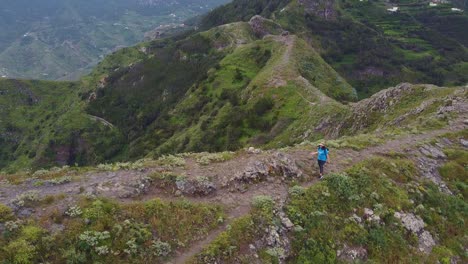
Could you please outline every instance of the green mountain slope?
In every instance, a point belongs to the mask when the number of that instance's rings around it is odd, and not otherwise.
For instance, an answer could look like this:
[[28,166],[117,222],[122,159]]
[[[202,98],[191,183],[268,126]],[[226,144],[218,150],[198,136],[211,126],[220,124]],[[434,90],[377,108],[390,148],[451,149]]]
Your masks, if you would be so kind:
[[[379,109],[380,105],[371,100],[381,100],[381,94],[355,104],[350,102],[386,87],[385,85],[405,81],[439,83],[434,78],[438,76],[447,84],[462,83],[466,75],[466,49],[463,43],[463,34],[457,34],[467,17],[463,14],[449,14],[445,5],[431,11],[421,4],[403,5],[399,14],[388,14],[382,2],[317,2],[305,1],[237,1],[215,10],[202,19],[201,31],[192,31],[122,49],[105,58],[92,72],[78,82],[69,84],[73,89],[66,89],[56,98],[52,92],[66,84],[58,83],[18,81],[11,80],[2,82],[3,89],[17,91],[16,83],[25,84],[31,90],[48,99],[18,110],[11,106],[4,109],[4,116],[26,115],[35,117],[25,124],[12,117],[4,122],[2,140],[8,143],[2,155],[2,167],[12,169],[69,164],[87,165],[105,161],[135,159],[158,156],[170,153],[235,150],[248,146],[271,148],[283,147],[307,140],[311,141],[385,129],[394,129],[393,133],[418,129],[424,130],[446,126],[448,118],[434,114],[445,102],[447,97],[458,97],[463,88],[424,88],[427,86],[392,89],[389,96],[404,97],[389,109]],[[435,12],[440,19],[456,19],[458,24],[438,29],[433,22],[423,20],[427,17],[424,12]],[[49,100],[55,100],[66,115],[47,108]],[[2,98],[7,106],[14,102],[6,92]],[[209,26],[240,19],[248,21],[233,22],[209,28]],[[46,124],[49,113],[55,113],[53,120]],[[415,117],[428,114],[423,122]],[[263,14],[266,18],[259,16],[249,17],[253,14]],[[398,20],[408,27],[399,27]],[[27,144],[33,144],[34,148],[26,149]]]
[[[100,116],[122,128],[130,141],[129,157],[141,156],[141,150],[150,150],[156,154],[206,150],[211,152],[238,148],[249,143],[264,144],[275,141],[280,145],[278,137],[284,133],[289,134],[288,129],[304,122],[302,112],[295,112],[299,104],[305,111],[310,108],[320,108],[314,103],[327,96],[341,100],[355,100],[354,89],[320,58],[306,42],[294,36],[275,36],[259,39],[248,23],[235,23],[225,25],[158,48],[148,47],[152,55],[140,63],[126,69],[122,69],[108,76],[104,87],[96,92],[98,98],[89,104],[88,111],[93,115]],[[309,120],[309,125],[316,123],[323,114],[317,114],[314,120]]]
[[[395,85],[401,82],[424,83],[433,83],[439,85],[458,85],[465,84],[467,71],[466,26],[468,26],[468,17],[465,12],[451,12],[451,4],[445,4],[432,8],[424,1],[407,2],[403,1],[386,2],[382,1],[330,1],[298,0],[294,1],[237,1],[217,9],[206,16],[202,23],[207,27],[241,19],[246,21],[250,19],[252,13],[264,15],[275,20],[286,29],[306,39],[320,54],[333,67],[356,88],[361,98],[366,97],[387,86]],[[395,6],[399,7],[399,11],[394,13],[386,10]]]
[[66,165],[94,163],[99,160],[103,161],[110,158],[116,154],[114,144],[119,141],[120,133],[112,129],[87,114],[83,111],[83,104],[78,96],[79,88],[78,84],[63,82],[6,80],[0,80],[0,113],[2,117],[0,124],[0,167],[8,166],[11,170],[26,170],[36,167],[49,166],[53,164],[62,166]]
[[[421,2],[399,1],[400,14],[388,14],[384,9],[397,3],[317,0],[271,1],[236,0],[204,17],[201,31],[191,31],[122,49],[105,58],[90,74],[75,82],[36,81],[0,79],[0,262],[15,263],[315,263],[467,263],[468,183],[468,86],[464,83],[466,74],[464,14],[453,14],[447,4],[431,11]],[[319,179],[315,150],[321,141],[331,148],[323,179]],[[386,85],[408,80],[446,83],[450,86],[403,82],[388,89]],[[452,21],[449,26],[438,21]]]

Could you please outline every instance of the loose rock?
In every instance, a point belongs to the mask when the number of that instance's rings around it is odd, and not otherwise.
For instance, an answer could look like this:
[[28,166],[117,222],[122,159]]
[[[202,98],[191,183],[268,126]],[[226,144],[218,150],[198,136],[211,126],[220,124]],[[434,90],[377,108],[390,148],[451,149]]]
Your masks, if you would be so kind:
[[344,245],[343,249],[337,251],[337,255],[340,260],[342,260],[350,262],[354,262],[357,260],[363,261],[367,260],[368,256],[368,254],[367,250],[363,247],[352,247],[345,245]]

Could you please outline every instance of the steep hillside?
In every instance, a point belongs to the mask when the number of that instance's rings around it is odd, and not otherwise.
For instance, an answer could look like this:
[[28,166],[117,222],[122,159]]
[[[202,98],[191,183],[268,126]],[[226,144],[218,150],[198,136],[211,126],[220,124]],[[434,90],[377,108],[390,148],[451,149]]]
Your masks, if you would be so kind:
[[[83,263],[95,262],[112,263],[240,263],[247,261],[253,263],[388,263],[465,263],[468,210],[466,199],[467,126],[465,109],[458,116],[448,115],[450,125],[421,134],[415,132],[395,134],[381,132],[356,135],[326,142],[332,150],[331,163],[326,166],[327,175],[323,181],[317,181],[315,162],[309,155],[317,145],[306,141],[293,147],[267,151],[253,149],[219,153],[189,153],[125,163],[103,164],[96,167],[65,167],[26,173],[1,175],[0,198],[0,258],[10,262],[35,263],[39,262],[60,263],[68,262]],[[371,101],[387,102],[387,97],[380,95]],[[395,102],[395,109],[405,105]]]
[[[451,11],[451,4],[442,4],[431,8],[426,1],[417,1],[409,3],[405,1],[386,2],[382,1],[323,1],[307,0],[285,1],[244,1],[240,0],[219,8],[207,15],[202,22],[202,28],[240,20],[248,21],[253,14],[260,14],[273,19],[286,29],[300,36],[309,42],[331,66],[335,68],[358,92],[361,98],[366,97],[387,86],[395,85],[401,82],[424,83],[431,83],[439,85],[461,85],[466,83],[467,70],[466,27],[468,23],[466,12]],[[391,12],[386,9],[398,7],[398,12]]]
[[[273,23],[258,17],[249,23],[234,23],[225,25],[173,42],[156,42],[145,48],[148,58],[127,68],[120,68],[102,80],[103,85],[95,93],[96,99],[91,101],[87,109],[90,114],[102,117],[122,129],[130,142],[127,152],[130,157],[142,156],[142,151],[151,151],[155,154],[205,150],[209,151],[232,150],[247,144],[262,144],[283,145],[292,143],[291,133],[306,121],[310,127],[316,124],[327,113],[319,111],[326,103],[338,110],[345,108],[329,97],[343,101],[355,100],[356,96],[353,88],[330,67],[319,56],[306,42],[292,35],[273,35],[264,37],[269,31],[261,27]],[[301,114],[310,109],[317,109],[315,116],[311,117]]]
[[[14,92],[19,89],[11,83],[28,83],[28,89],[35,90],[34,84],[44,87],[36,95],[55,100],[68,116],[47,108],[48,100],[27,106],[22,110],[8,106],[4,116],[34,115],[30,122],[23,124],[13,117],[3,127],[2,141],[9,142],[1,159],[1,167],[11,170],[68,164],[88,165],[104,161],[133,160],[145,157],[157,157],[169,153],[236,150],[248,146],[274,148],[287,146],[307,140],[311,141],[391,128],[397,133],[402,130],[425,130],[447,126],[447,116],[433,113],[442,106],[450,103],[448,98],[463,98],[463,89],[405,85],[382,93],[399,101],[382,105],[371,98],[354,104],[359,97],[370,95],[392,83],[408,80],[419,82],[439,83],[433,77],[441,77],[449,84],[463,83],[466,73],[462,26],[466,18],[464,14],[452,14],[447,4],[430,10],[421,4],[402,5],[400,13],[389,14],[381,2],[247,1],[239,0],[215,10],[202,19],[201,31],[191,31],[122,49],[105,58],[89,75],[70,85],[74,87],[57,97],[44,90],[47,85],[63,87],[61,83],[6,81],[1,85]],[[442,28],[433,18],[457,22]],[[5,93],[2,98],[7,106],[11,103],[10,93]],[[43,123],[49,118],[49,113],[53,113],[55,125]],[[437,31],[446,35],[442,38],[426,39],[422,37],[442,36]],[[426,55],[436,58],[433,63],[425,61]],[[414,42],[412,48],[403,45],[407,41]],[[36,146],[27,150],[21,147],[30,145]],[[399,27],[398,21],[409,27]],[[446,65],[442,71],[438,63]],[[362,70],[367,73],[355,75]],[[402,108],[388,107],[397,105]]]
[[[418,3],[400,3],[401,14],[386,14],[384,2],[314,1],[251,1],[237,0],[202,18],[202,28],[122,49],[105,58],[90,74],[75,82],[30,81],[9,79],[0,80],[0,263],[201,263],[298,263],[467,263],[468,183],[468,89],[463,78],[467,77],[463,26],[465,15],[447,13],[449,5],[430,11]],[[324,178],[320,181],[314,152],[321,141],[331,149]],[[401,82],[393,87],[380,86],[404,80],[434,81],[437,76],[451,86]],[[459,21],[448,27],[436,21]]]
[[7,167],[11,170],[28,170],[34,167],[47,167],[53,164],[62,166],[69,164],[87,164],[108,159],[115,155],[115,144],[119,141],[120,135],[118,131],[112,129],[100,122],[100,119],[88,115],[82,111],[83,105],[78,96],[79,85],[75,83],[38,81],[0,80],[0,113],[2,117],[0,123],[0,167]]

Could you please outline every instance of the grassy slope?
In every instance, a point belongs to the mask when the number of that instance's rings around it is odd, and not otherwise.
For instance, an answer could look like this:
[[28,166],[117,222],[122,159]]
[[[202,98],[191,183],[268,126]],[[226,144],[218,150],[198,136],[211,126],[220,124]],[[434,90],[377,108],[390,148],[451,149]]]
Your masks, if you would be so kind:
[[[117,139],[118,135],[106,127],[89,119],[87,115],[82,111],[83,105],[78,96],[79,88],[78,84],[65,82],[6,80],[0,80],[0,87],[1,95],[0,100],[2,120],[0,124],[0,133],[2,142],[1,155],[2,167],[6,166],[12,170],[26,170],[32,167],[43,166],[49,166],[55,164],[83,164],[92,163],[98,160],[102,160],[103,156],[90,154],[108,150],[110,141]],[[105,139],[105,134],[111,138]],[[99,145],[102,149],[98,150]]]
[[[195,120],[198,124],[186,130],[182,130],[163,145],[160,151],[196,151],[202,150],[218,151],[226,149],[234,149],[247,143],[254,144],[264,144],[270,142],[270,146],[281,146],[296,142],[297,136],[305,131],[304,127],[314,126],[324,114],[318,106],[311,107],[311,101],[319,102],[324,95],[319,90],[338,99],[353,99],[353,89],[332,70],[305,42],[292,36],[285,38],[271,37],[238,47],[219,63],[219,67],[209,71],[208,78],[186,96],[171,115],[172,125],[187,126]],[[306,74],[318,88],[306,81],[294,80],[302,74]],[[340,104],[330,100],[329,106],[345,109]],[[307,126],[298,126],[306,121]],[[312,116],[306,113],[315,112]]]
[[465,98],[468,91],[465,87],[440,87],[429,85],[412,85],[404,84],[402,88],[391,88],[380,92],[367,99],[358,102],[355,106],[353,112],[343,119],[339,129],[342,135],[349,134],[364,133],[378,130],[390,133],[399,133],[411,131],[416,133],[422,131],[437,129],[447,126],[450,120],[458,117],[456,112],[438,114],[438,110],[445,106],[450,106],[454,97]]
[[[383,1],[343,1],[321,1],[317,7],[307,11],[296,1],[274,1],[269,4],[264,1],[249,2],[245,1],[238,1],[218,9],[206,16],[202,25],[210,26],[225,22],[241,20],[248,21],[253,14],[261,14],[275,20],[288,30],[303,37],[319,51],[320,55],[352,85],[357,89],[360,98],[364,98],[384,88],[401,82],[428,83],[451,86],[465,84],[467,72],[466,64],[467,56],[464,28],[468,25],[468,17],[465,13],[457,14],[451,11],[449,5],[429,9],[426,3],[402,6],[399,13],[389,14]],[[330,3],[332,15],[325,19],[321,9]],[[301,1],[308,5],[313,5],[311,1]]]
[[[229,21],[240,18],[232,14],[261,13],[299,35],[266,37],[258,40],[248,23],[240,22],[229,24],[194,34],[190,32],[173,37],[123,49],[109,56],[78,84],[71,95],[64,93],[60,101],[83,99],[82,103],[73,104],[72,109],[64,104],[59,107],[68,110],[66,116],[55,118],[61,122],[58,131],[51,125],[41,130],[42,139],[35,137],[34,127],[47,115],[47,111],[37,112],[34,107],[27,109],[39,113],[33,121],[24,127],[19,141],[37,142],[44,139],[37,153],[26,150],[10,151],[21,143],[9,144],[10,152],[2,156],[4,166],[17,159],[18,169],[21,165],[50,165],[57,162],[58,149],[64,146],[86,146],[80,155],[68,150],[72,158],[65,158],[70,163],[86,164],[111,159],[133,159],[145,156],[188,151],[217,151],[233,149],[248,145],[258,145],[273,148],[336,134],[329,124],[342,124],[341,134],[351,134],[358,132],[349,121],[350,108],[339,102],[353,100],[356,94],[347,81],[357,84],[355,76],[345,69],[360,70],[383,68],[398,74],[379,77],[365,76],[364,80],[372,82],[363,86],[357,85],[360,96],[374,91],[374,87],[398,81],[411,75],[410,80],[425,81],[423,75],[438,76],[465,76],[466,65],[453,57],[465,49],[449,39],[443,40],[452,48],[442,51],[430,40],[421,37],[428,32],[418,21],[408,18],[421,13],[410,8],[397,16],[384,15],[380,3],[341,3],[334,6],[340,15],[334,20],[324,20],[317,16],[304,14],[304,10],[295,0],[281,12],[277,9],[286,5],[285,1],[265,2],[238,1],[209,14],[202,23],[219,23],[220,10],[229,10],[222,19]],[[439,75],[433,74],[434,64],[423,63],[431,69],[413,68],[412,59],[419,61],[429,55],[440,63],[453,63]],[[389,116],[374,117],[367,113],[364,128],[370,131],[390,123]],[[90,121],[86,114],[101,117],[117,128],[109,131]],[[408,105],[393,114],[393,119],[423,102],[416,94]],[[404,65],[393,59],[404,53],[408,56]],[[432,113],[443,101],[438,98],[428,111]],[[404,20],[409,26],[404,30],[398,27],[397,20]],[[401,44],[408,41],[417,46],[416,51]],[[447,96],[444,92],[433,92],[434,98]],[[445,121],[435,120],[434,126],[444,125]],[[409,127],[416,124],[410,120],[405,126]],[[334,70],[346,75],[346,80]],[[341,4],[349,7],[343,12]],[[361,53],[352,53],[359,48]]]
[[[355,249],[366,251],[365,263],[450,263],[451,258],[462,262],[466,261],[464,246],[466,242],[466,220],[468,216],[466,173],[461,166],[468,161],[460,143],[455,143],[445,150],[448,160],[438,169],[454,195],[444,193],[433,183],[422,178],[414,163],[397,150],[386,155],[372,156],[338,174],[329,175],[325,179],[308,188],[297,186],[291,187],[285,209],[288,216],[295,225],[294,230],[289,233],[292,241],[292,248],[287,263],[351,263],[337,258],[337,252],[347,246]],[[256,197],[253,201],[253,208],[251,213],[232,222],[229,228],[210,243],[189,263],[203,263],[216,261],[226,263],[246,263],[260,259],[263,263],[277,263],[280,252],[259,243],[265,236],[265,228],[271,226],[281,227],[281,221],[271,213],[272,202],[265,197]],[[418,238],[404,228],[400,221],[395,216],[395,212],[411,213],[421,217],[425,224],[424,229],[434,235],[437,243],[429,254],[422,254],[418,249]],[[467,130],[441,136],[456,142],[467,135]],[[371,208],[379,218],[379,222],[363,218],[365,208]],[[248,249],[251,244],[256,245],[256,250]]]
[[[463,256],[464,232],[466,225],[463,220],[467,218],[468,208],[465,200],[459,196],[453,196],[441,193],[434,184],[426,182],[419,186],[412,181],[418,175],[412,163],[396,158],[373,158],[354,166],[342,175],[335,175],[309,189],[301,196],[294,197],[288,206],[288,213],[294,223],[304,227],[302,231],[295,233],[295,263],[302,263],[306,260],[314,262],[329,263],[336,261],[335,248],[340,245],[363,246],[367,249],[370,261],[390,263],[401,262],[421,262],[441,260],[445,261],[452,256]],[[393,216],[394,212],[411,212],[420,215],[427,224],[426,229],[433,233],[439,234],[439,244],[428,257],[422,255],[412,246],[417,246],[417,240],[403,228]],[[373,208],[386,225],[374,224],[370,222],[366,222],[362,225],[350,220],[353,213],[362,214],[364,208]]]

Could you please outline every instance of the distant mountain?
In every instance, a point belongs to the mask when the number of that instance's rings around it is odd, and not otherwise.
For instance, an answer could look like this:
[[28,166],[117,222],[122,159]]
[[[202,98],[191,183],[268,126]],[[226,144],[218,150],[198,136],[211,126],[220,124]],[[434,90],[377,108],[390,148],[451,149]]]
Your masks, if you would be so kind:
[[22,0],[16,1],[0,0],[0,75],[14,78],[55,79],[77,79],[81,75],[87,72],[107,54],[119,48],[136,44],[144,39],[145,33],[163,25],[167,28],[179,27],[186,19],[207,12],[214,7],[228,1],[228,0],[129,0],[54,0],[34,1]]

